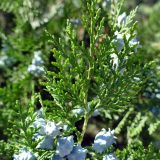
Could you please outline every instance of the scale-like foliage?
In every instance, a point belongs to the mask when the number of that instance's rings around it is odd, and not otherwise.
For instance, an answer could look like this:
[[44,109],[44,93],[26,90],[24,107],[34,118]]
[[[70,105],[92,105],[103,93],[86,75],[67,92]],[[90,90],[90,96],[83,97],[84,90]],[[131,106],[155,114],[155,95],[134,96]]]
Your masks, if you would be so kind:
[[[110,153],[115,151],[114,143],[116,138],[113,130],[107,130],[103,128],[115,128],[115,132],[120,139],[126,137],[122,143],[124,146],[127,142],[130,144],[125,150],[115,152],[118,158],[123,159],[144,159],[144,147],[138,144],[132,147],[131,144],[140,142],[143,131],[149,126],[148,133],[152,135],[158,130],[159,124],[158,118],[154,116],[151,112],[144,112],[148,109],[145,106],[150,105],[150,99],[141,97],[145,92],[150,80],[148,76],[152,71],[152,79],[160,73],[156,70],[151,70],[151,66],[144,62],[141,47],[137,38],[137,24],[134,19],[137,11],[137,8],[132,11],[128,14],[122,12],[124,0],[110,0],[112,1],[90,0],[44,1],[40,1],[26,0],[22,1],[16,0],[14,2],[2,0],[0,7],[3,12],[7,12],[14,15],[12,32],[8,33],[2,26],[0,36],[2,44],[0,52],[0,69],[2,72],[0,79],[1,86],[0,91],[1,118],[2,122],[0,125],[5,141],[0,141],[0,148],[4,154],[9,153],[5,157],[0,153],[0,158],[8,159],[26,156],[32,156],[33,159],[45,160],[50,159],[54,160],[58,158],[70,160],[71,157],[77,157],[81,160],[88,159],[94,160],[109,157],[115,157]],[[158,158],[158,154],[152,155],[157,150],[149,146],[146,158]],[[105,121],[105,125],[96,123],[97,130],[93,133],[92,123],[99,120]],[[90,142],[86,141],[89,133]],[[88,132],[90,127],[91,133]],[[91,140],[95,137],[94,142]]]

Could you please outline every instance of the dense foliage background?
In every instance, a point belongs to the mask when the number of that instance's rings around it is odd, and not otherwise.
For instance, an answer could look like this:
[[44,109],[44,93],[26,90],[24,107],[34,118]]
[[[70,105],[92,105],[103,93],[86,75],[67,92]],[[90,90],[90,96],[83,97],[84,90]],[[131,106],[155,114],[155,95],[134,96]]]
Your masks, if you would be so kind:
[[[0,5],[0,159],[9,160],[20,147],[23,144],[28,145],[31,141],[32,137],[25,137],[26,135],[22,133],[20,134],[24,139],[28,138],[28,142],[21,140],[22,143],[18,146],[17,140],[19,136],[20,128],[29,133],[35,131],[26,131],[28,124],[34,121],[35,116],[34,113],[42,107],[45,111],[45,116],[50,120],[65,122],[66,118],[81,131],[84,120],[83,116],[78,117],[77,121],[72,117],[68,115],[71,110],[66,107],[72,107],[79,97],[79,104],[84,103],[80,101],[83,94],[70,103],[73,95],[68,92],[64,93],[61,88],[68,91],[68,87],[72,93],[77,87],[73,88],[67,81],[70,77],[66,76],[66,81],[57,84],[60,93],[51,90],[55,87],[53,76],[59,73],[61,60],[57,59],[60,57],[58,50],[60,50],[64,57],[73,49],[78,56],[78,51],[81,52],[81,49],[72,46],[69,48],[68,44],[69,42],[65,33],[65,29],[67,25],[67,18],[71,22],[71,26],[76,30],[77,42],[71,42],[71,45],[79,44],[83,41],[84,48],[88,48],[91,40],[88,32],[80,20],[86,6],[85,0],[27,0],[1,0]],[[122,88],[125,88],[122,82],[119,92],[118,81],[110,97],[111,101],[107,101],[111,107],[98,110],[96,114],[89,119],[88,126],[82,142],[82,146],[86,146],[91,145],[97,132],[103,128],[108,128],[115,129],[115,133],[117,138],[114,148],[115,153],[120,160],[141,160],[156,160],[160,159],[160,28],[160,23],[159,19],[160,15],[160,1],[156,0],[134,0],[132,1],[126,0],[121,10],[121,13],[126,12],[127,16],[138,4],[138,9],[134,19],[138,21],[138,26],[136,22],[137,37],[142,47],[135,55],[131,62],[135,65],[136,71],[141,80],[135,79],[132,86],[132,81],[127,77],[128,73],[124,77],[124,84],[128,81],[130,89],[126,88],[126,94],[123,94]],[[37,76],[34,71],[29,73],[28,67],[34,62],[32,60],[36,52],[41,54],[42,62],[39,67],[39,72]],[[98,6],[103,10],[100,16],[110,18],[108,14],[108,8],[105,8],[103,0],[98,0]],[[91,100],[94,96],[95,83],[96,79],[92,79],[90,84],[91,88],[88,100]],[[109,22],[105,20],[105,35],[112,35],[112,29],[109,28]],[[60,99],[64,107],[63,111],[56,107]],[[98,45],[93,47],[98,48],[106,37],[99,37]],[[69,73],[73,66],[67,66],[69,62],[65,62],[68,69],[63,73]],[[68,28],[68,35],[74,39],[74,33]],[[76,134],[73,126],[69,126],[73,129],[68,129],[68,134],[72,133]],[[75,62],[74,56],[71,55],[71,63]],[[128,66],[128,70],[132,73],[133,67]],[[32,120],[24,122],[29,115]],[[84,68],[79,68],[79,71],[83,73]],[[55,98],[55,94],[64,96]],[[73,77],[72,83],[73,85],[75,80]],[[32,143],[33,149],[36,144]],[[72,77],[75,74],[73,69]],[[111,77],[113,82],[115,77]],[[84,82],[78,81],[79,84]],[[60,78],[61,74],[56,80]]]

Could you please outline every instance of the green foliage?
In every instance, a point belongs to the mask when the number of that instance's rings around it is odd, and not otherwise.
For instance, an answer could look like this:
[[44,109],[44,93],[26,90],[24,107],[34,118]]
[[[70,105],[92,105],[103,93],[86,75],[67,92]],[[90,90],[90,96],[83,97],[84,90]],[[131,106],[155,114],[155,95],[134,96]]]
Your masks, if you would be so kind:
[[146,47],[147,53],[151,53],[155,55],[153,56],[157,56],[157,54],[160,50],[159,46],[160,42],[160,34],[159,29],[160,21],[159,23],[158,19],[160,15],[159,10],[160,6],[160,2],[157,2],[152,8],[152,9],[147,5],[145,5],[141,6],[140,11],[144,10],[145,12],[143,13],[147,20],[147,22],[144,18],[143,23],[143,28],[140,28],[140,32],[142,29],[144,32],[144,34],[141,34],[142,40],[145,39],[145,41],[142,41]]
[[[150,45],[150,38],[153,32],[158,32],[159,21],[156,20],[159,18],[158,5],[154,7],[150,14],[149,20],[141,25],[146,28],[145,32],[138,28],[137,21],[134,20],[137,12],[137,8],[129,12],[128,17],[123,17],[120,21],[124,8],[124,0],[116,1],[117,0],[106,1],[108,7],[104,8],[103,0],[71,0],[61,1],[41,0],[37,1],[29,0],[20,1],[2,0],[0,6],[2,13],[14,15],[11,22],[14,27],[10,28],[8,33],[4,26],[8,24],[0,26],[0,37],[1,45],[0,49],[0,70],[2,73],[0,76],[0,131],[2,134],[0,144],[0,159],[12,159],[13,154],[19,154],[20,149],[25,148],[36,155],[38,160],[45,160],[50,159],[56,154],[56,148],[59,137],[74,135],[74,144],[80,144],[88,150],[87,159],[103,159],[104,156],[115,151],[117,158],[126,160],[149,159],[158,160],[160,156],[159,150],[155,147],[155,141],[160,139],[158,134],[160,123],[159,119],[160,115],[152,110],[159,107],[159,70],[156,65],[160,63],[155,58],[155,52],[159,52],[158,45],[158,35],[154,34],[153,38],[154,42]],[[89,143],[85,138],[89,133],[89,127],[95,121],[101,121],[94,124],[97,128],[114,128],[118,138],[124,141],[117,140],[119,144],[127,147],[122,150],[116,150],[118,145],[111,146],[101,153],[95,152],[92,145],[92,139],[98,133],[90,133]],[[38,114],[39,111],[43,111],[46,122],[55,122],[57,126],[61,128],[59,135],[54,137],[52,150],[40,149],[36,147],[45,139],[33,140],[39,129],[33,125],[37,118],[41,118]],[[35,76],[28,69],[33,63],[36,51],[42,53],[40,62],[45,69],[45,73],[39,76]],[[139,35],[146,47],[141,49],[139,43],[136,39]],[[152,141],[154,144],[144,148]],[[150,56],[156,63],[150,62]],[[1,57],[5,59],[4,64],[1,60]],[[144,61],[145,53],[147,53],[147,57]],[[148,92],[153,95],[147,97]],[[144,140],[147,134],[148,141]]]
[[123,151],[117,150],[117,157],[121,160],[150,160],[148,159],[153,160],[158,160],[160,157],[160,151],[154,148],[153,145],[149,145],[147,148],[143,148],[145,147],[140,143],[137,143],[130,145],[125,149]]

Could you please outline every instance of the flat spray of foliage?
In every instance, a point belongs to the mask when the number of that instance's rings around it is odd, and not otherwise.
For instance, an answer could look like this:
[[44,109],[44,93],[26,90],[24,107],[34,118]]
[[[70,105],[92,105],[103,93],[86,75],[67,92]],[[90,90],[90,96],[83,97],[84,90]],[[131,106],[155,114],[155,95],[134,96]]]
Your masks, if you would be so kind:
[[[84,33],[87,38],[80,39],[77,29],[73,24],[70,19],[67,20],[65,29],[58,34],[52,35],[48,25],[44,36],[43,27],[37,31],[36,28],[42,25],[49,23],[50,19],[46,22],[40,23],[41,18],[38,19],[39,25],[35,27],[33,21],[35,12],[20,25],[19,11],[17,14],[17,9],[21,3],[15,1],[10,9],[17,17],[17,27],[13,35],[7,37],[13,51],[21,52],[21,57],[18,57],[20,61],[20,67],[26,58],[23,56],[24,46],[28,53],[31,47],[32,51],[39,49],[47,53],[44,59],[47,60],[49,55],[50,49],[54,59],[50,65],[49,63],[45,70],[45,74],[39,77],[35,77],[25,72],[24,77],[20,79],[16,78],[24,71],[27,71],[28,59],[24,67],[16,72],[18,76],[12,77],[17,80],[10,86],[1,88],[2,97],[5,101],[5,95],[11,95],[8,88],[11,87],[12,92],[17,96],[6,103],[9,107],[12,106],[9,110],[12,122],[7,123],[7,129],[6,134],[8,137],[7,142],[2,141],[0,144],[1,151],[0,156],[5,159],[12,159],[13,154],[18,154],[21,149],[25,148],[33,153],[37,160],[45,160],[53,158],[53,156],[59,154],[57,151],[57,141],[59,144],[59,138],[73,136],[75,145],[82,145],[84,151],[87,149],[86,159],[91,160],[103,159],[107,155],[114,152],[119,159],[144,159],[143,145],[139,141],[139,136],[148,118],[145,114],[143,117],[140,111],[136,116],[134,122],[127,127],[127,141],[129,145],[122,151],[119,150],[115,151],[115,147],[111,146],[101,153],[96,152],[92,145],[84,145],[85,137],[88,127],[89,122],[93,117],[96,111],[103,113],[101,115],[103,119],[104,113],[113,113],[120,114],[125,112],[124,116],[118,124],[115,130],[117,138],[129,118],[130,115],[135,113],[132,101],[133,102],[146,81],[144,73],[148,71],[149,65],[144,64],[139,53],[139,42],[133,43],[137,35],[137,24],[134,20],[137,8],[128,15],[120,20],[122,14],[123,0],[117,1],[116,0],[106,1],[107,5],[107,13],[101,6],[102,1],[94,0],[81,0],[81,14],[80,27],[83,28]],[[40,130],[33,125],[37,118],[42,117],[47,121],[56,123],[61,129],[60,133],[54,137],[53,143],[51,149],[45,149],[36,147],[45,139],[34,140],[33,136]],[[13,46],[14,36],[18,36],[23,40],[24,32],[29,30],[24,28],[25,23],[29,23],[34,34],[28,35],[28,40],[33,42],[25,44],[20,43],[20,47],[18,47],[18,39],[15,43],[17,51]],[[155,149],[149,146],[149,153],[145,153],[150,158]],[[6,6],[4,11],[8,11],[7,2],[3,1],[1,7]],[[41,110],[36,110],[37,102],[41,105]],[[76,125],[80,120],[82,124],[81,129]],[[159,153],[153,155],[153,158],[158,160]],[[32,10],[27,11],[25,7],[23,11],[32,13]],[[25,4],[31,9],[30,2]],[[23,86],[30,86],[25,88],[24,92],[22,92]],[[44,92],[49,98],[43,98]],[[48,45],[48,40],[52,44]],[[34,44],[39,46],[34,48]],[[38,92],[37,87],[41,87]],[[43,35],[39,36],[38,32]],[[38,16],[44,18],[40,14]],[[152,133],[153,127],[150,130]],[[38,34],[38,41],[36,38]],[[137,154],[135,151],[137,148]]]

